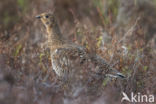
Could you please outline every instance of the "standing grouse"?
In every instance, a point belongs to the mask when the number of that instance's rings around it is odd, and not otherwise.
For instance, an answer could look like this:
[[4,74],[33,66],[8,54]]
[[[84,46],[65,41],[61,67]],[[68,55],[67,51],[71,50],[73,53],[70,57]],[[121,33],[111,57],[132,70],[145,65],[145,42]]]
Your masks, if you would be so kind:
[[109,65],[104,59],[97,55],[87,52],[85,48],[81,46],[68,41],[65,41],[67,40],[63,38],[63,34],[61,33],[55,17],[53,13],[43,13],[35,17],[39,19],[40,19],[44,25],[45,25],[48,37],[48,43],[50,50],[51,54],[51,58],[52,66],[53,70],[55,71],[57,75],[65,80],[75,79],[74,80],[74,81],[79,80],[83,81],[91,79],[100,79],[106,77],[104,76],[108,76],[118,78],[124,78],[124,75],[123,75]]

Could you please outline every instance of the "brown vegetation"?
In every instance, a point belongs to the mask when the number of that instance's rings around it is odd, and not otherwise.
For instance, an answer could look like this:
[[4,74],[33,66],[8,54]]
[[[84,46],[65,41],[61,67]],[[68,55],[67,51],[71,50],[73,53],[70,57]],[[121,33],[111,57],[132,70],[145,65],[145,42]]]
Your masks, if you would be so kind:
[[[127,0],[127,3],[122,0],[32,0],[1,0],[0,3],[0,55],[0,104],[53,104],[80,104],[78,103],[85,104],[120,104],[122,96],[121,93],[123,91],[130,95],[130,92],[146,94],[154,94],[156,97],[156,72],[155,68],[156,64],[156,20],[155,22],[156,14],[156,0]],[[74,42],[82,45],[92,52],[95,52],[99,54],[128,77],[124,80],[115,80],[111,81],[107,79],[103,81],[103,87],[99,89],[102,93],[93,99],[92,94],[84,95],[71,99],[66,96],[66,86],[60,87],[61,83],[57,78],[51,67],[50,56],[46,41],[45,29],[44,28],[35,18],[36,15],[46,11],[53,11],[54,9],[62,32]]]

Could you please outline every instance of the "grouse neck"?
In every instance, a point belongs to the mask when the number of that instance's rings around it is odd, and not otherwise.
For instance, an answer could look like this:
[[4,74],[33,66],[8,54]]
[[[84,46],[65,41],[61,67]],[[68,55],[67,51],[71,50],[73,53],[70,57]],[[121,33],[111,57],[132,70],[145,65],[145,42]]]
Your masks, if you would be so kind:
[[57,24],[54,24],[46,27],[47,29],[48,37],[48,41],[50,46],[55,46],[62,45],[64,43],[62,35],[59,28]]

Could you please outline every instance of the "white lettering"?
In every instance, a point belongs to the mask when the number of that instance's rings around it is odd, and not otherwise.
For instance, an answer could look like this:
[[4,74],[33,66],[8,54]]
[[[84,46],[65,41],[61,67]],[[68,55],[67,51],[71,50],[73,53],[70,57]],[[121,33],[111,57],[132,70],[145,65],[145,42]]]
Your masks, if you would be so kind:
[[151,103],[155,102],[154,95],[141,95],[141,93],[134,94],[132,91],[131,96],[131,98],[128,97],[126,93],[122,92],[123,98],[121,100],[122,103],[124,100],[130,102],[147,102]]
[[131,94],[131,102],[137,102],[136,98],[137,96],[138,95],[134,95],[133,91]]
[[149,101],[150,103],[154,102],[154,95],[149,95]]

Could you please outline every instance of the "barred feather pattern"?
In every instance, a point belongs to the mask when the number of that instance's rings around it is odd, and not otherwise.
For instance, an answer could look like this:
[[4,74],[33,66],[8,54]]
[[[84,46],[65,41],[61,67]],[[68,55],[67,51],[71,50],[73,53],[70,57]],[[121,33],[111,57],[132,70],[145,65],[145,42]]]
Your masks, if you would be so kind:
[[51,57],[52,67],[58,76],[68,80],[70,79],[79,80],[85,80],[86,77],[86,80],[90,79],[98,78],[102,78],[106,76],[108,74],[112,77],[111,73],[112,74],[117,75],[120,77],[124,77],[123,75],[116,70],[111,67],[103,58],[95,54],[90,54],[92,53],[87,52],[85,48],[65,40],[63,37],[63,35],[60,30],[55,17],[53,14],[49,13],[43,13],[36,17],[40,19],[45,26],[48,34],[48,40],[49,46],[51,53]]

